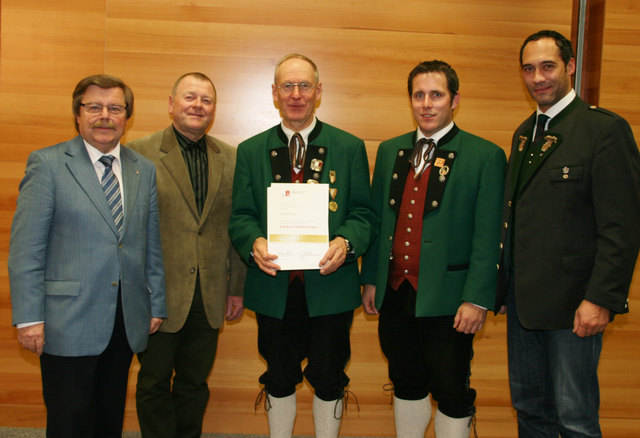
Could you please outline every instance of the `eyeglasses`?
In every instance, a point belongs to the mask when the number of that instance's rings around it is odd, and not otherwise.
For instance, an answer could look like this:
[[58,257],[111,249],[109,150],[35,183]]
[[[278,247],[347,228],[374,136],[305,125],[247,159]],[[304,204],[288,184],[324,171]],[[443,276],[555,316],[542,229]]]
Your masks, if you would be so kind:
[[312,94],[316,86],[308,82],[294,83],[287,82],[277,87],[283,95],[287,95],[292,94],[296,86],[298,87],[300,93],[304,95],[308,95]]
[[96,103],[80,103],[80,106],[84,107],[86,111],[90,114],[97,115],[102,113],[104,108],[106,107],[109,114],[114,115],[120,115],[127,110],[128,106],[119,105],[115,104],[108,105],[104,105]]

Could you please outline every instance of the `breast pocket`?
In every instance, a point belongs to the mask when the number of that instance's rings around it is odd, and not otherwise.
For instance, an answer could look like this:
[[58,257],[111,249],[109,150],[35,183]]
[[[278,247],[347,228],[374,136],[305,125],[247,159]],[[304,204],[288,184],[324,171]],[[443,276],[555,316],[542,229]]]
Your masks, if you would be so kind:
[[550,181],[555,182],[566,182],[583,179],[584,175],[584,165],[566,165],[564,166],[550,169]]

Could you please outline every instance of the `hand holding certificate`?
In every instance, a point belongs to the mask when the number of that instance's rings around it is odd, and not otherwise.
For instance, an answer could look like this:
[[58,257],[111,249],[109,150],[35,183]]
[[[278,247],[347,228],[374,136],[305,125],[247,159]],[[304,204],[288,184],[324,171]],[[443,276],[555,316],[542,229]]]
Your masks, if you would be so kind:
[[279,265],[282,270],[319,269],[319,263],[329,248],[328,227],[328,207],[329,189],[328,184],[311,184],[273,183],[267,190],[267,222],[268,248],[269,252],[278,256],[273,262]]

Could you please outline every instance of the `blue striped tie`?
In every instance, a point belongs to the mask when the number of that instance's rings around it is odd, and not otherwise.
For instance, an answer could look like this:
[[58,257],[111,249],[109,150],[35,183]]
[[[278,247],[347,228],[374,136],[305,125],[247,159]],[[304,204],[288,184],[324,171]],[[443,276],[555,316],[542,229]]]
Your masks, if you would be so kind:
[[105,155],[98,160],[105,166],[105,170],[101,182],[102,187],[104,192],[117,229],[120,235],[122,231],[123,219],[123,208],[122,204],[119,184],[116,176],[112,170],[112,163],[115,157],[111,155]]

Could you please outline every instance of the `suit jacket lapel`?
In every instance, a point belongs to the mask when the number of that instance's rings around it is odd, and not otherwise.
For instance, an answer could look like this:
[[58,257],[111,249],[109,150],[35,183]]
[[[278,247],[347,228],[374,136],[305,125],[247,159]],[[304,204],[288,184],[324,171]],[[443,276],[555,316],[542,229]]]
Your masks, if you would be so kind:
[[121,146],[120,158],[121,160],[124,195],[124,215],[122,232],[122,236],[126,234],[127,227],[131,217],[131,213],[134,209],[137,201],[137,196],[140,183],[140,170],[139,170],[136,157],[128,148]]
[[412,153],[416,135],[414,134],[411,144],[402,145],[396,152],[396,157],[392,172],[389,190],[389,204],[394,211],[397,217],[399,213],[403,195],[404,187],[406,180],[411,168],[410,158]]
[[270,186],[271,182],[282,183],[291,183],[291,170],[289,156],[289,150],[286,136],[280,125],[277,125],[275,131],[275,139],[274,139],[268,143],[268,151],[271,173],[265,173],[265,177],[271,179],[265,182],[267,187]]
[[213,205],[214,200],[219,190],[222,178],[223,170],[225,165],[225,161],[223,156],[220,152],[219,148],[211,138],[207,136],[206,139],[208,168],[207,193],[200,220],[201,224],[206,219]]
[[522,127],[514,136],[514,143],[511,152],[512,156],[511,179],[511,199],[513,199],[518,186],[518,182],[523,163],[531,142],[531,136],[536,118],[536,113],[534,113],[523,123]]
[[[515,135],[519,136],[514,140],[521,142],[512,149],[517,155],[514,164],[513,174],[512,183],[513,191],[517,190],[521,192],[525,189],[528,183],[537,172],[542,165],[561,144],[563,140],[562,135],[553,128],[571,113],[582,101],[577,96],[573,101],[550,121],[548,129],[543,136],[532,144],[529,139],[521,140],[524,137],[530,136],[536,119],[535,113],[528,119],[522,129]],[[530,159],[531,163],[524,163],[528,156]],[[520,193],[511,193],[516,196]],[[541,152],[541,147],[546,150]],[[520,143],[524,143],[521,149]]]
[[166,168],[184,197],[186,203],[195,219],[199,220],[198,210],[195,201],[195,196],[186,164],[172,126],[169,126],[163,133],[163,138],[160,150],[167,154],[160,159],[162,163]]
[[96,173],[95,169],[86,150],[81,136],[78,136],[68,143],[66,154],[68,158],[66,165],[68,169],[80,186],[103,217],[108,225],[117,236],[118,232],[115,223]]

